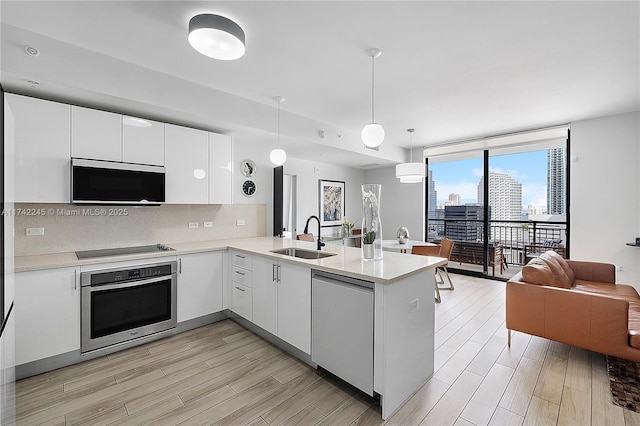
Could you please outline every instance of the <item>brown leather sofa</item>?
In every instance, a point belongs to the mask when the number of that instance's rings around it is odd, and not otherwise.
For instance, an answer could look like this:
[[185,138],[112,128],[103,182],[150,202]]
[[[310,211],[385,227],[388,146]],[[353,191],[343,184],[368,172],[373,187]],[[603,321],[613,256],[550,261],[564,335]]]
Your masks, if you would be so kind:
[[566,260],[552,250],[532,260],[517,274],[507,282],[506,295],[506,326],[508,330],[510,346],[511,329],[624,359],[640,362],[640,297],[633,286],[615,284],[615,265],[603,263]]

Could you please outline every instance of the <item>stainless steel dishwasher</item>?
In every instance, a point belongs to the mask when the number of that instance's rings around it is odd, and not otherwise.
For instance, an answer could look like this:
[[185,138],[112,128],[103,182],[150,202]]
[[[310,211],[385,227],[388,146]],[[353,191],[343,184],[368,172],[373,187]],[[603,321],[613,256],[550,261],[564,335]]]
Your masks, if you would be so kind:
[[374,301],[374,283],[319,271],[313,271],[312,280],[312,346],[311,353],[312,361],[321,367],[346,381],[369,395],[373,396],[373,373]]

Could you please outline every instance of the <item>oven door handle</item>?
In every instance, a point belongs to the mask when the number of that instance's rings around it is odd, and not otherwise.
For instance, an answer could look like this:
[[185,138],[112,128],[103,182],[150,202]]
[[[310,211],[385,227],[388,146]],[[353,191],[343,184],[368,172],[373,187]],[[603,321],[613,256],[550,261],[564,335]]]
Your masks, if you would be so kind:
[[119,289],[138,286],[158,282],[174,279],[176,274],[174,274],[142,279],[110,284],[105,284],[88,286],[82,287],[85,289],[90,289],[93,291],[98,291],[115,289]]

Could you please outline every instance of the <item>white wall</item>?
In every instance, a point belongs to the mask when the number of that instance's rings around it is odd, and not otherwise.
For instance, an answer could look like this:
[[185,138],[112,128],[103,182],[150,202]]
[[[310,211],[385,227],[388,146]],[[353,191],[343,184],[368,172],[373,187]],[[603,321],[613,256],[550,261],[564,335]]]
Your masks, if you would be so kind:
[[365,172],[365,183],[378,183],[382,185],[381,196],[381,209],[380,214],[382,222],[383,239],[396,239],[397,231],[400,226],[405,226],[409,231],[410,238],[416,240],[423,240],[424,236],[424,183],[401,184],[395,176],[395,166],[369,170]]
[[640,291],[640,248],[626,246],[625,243],[634,241],[640,234],[640,111],[575,122],[571,126],[571,230],[570,240],[571,258],[577,260],[589,260],[613,263],[620,269],[617,273],[617,282],[634,285]]
[[[360,228],[362,219],[361,186],[364,182],[364,170],[312,161],[291,158],[284,164],[284,173],[297,176],[297,233],[302,233],[307,218],[312,215],[319,216],[319,180],[345,181],[345,220],[356,222],[356,228]],[[330,235],[339,232],[339,227],[323,228],[322,235]],[[310,229],[314,236],[317,232],[317,223],[312,220]]]
[[[302,233],[307,218],[312,215],[319,216],[319,179],[345,181],[345,220],[356,221],[356,227],[360,227],[362,218],[361,205],[361,186],[364,182],[364,171],[357,169],[314,161],[288,158],[284,166],[284,174],[297,175],[297,233]],[[245,178],[240,172],[235,172],[233,193],[234,203],[267,204],[267,235],[273,235],[273,166],[269,159],[269,153],[273,147],[274,137],[266,134],[264,138],[234,136],[234,166],[236,171],[243,159],[252,159],[256,164],[256,174],[253,178],[257,186],[257,191],[255,195],[249,198],[242,195],[241,186]],[[322,235],[328,235],[337,233],[339,228],[323,228]],[[311,229],[313,234],[317,233],[317,224],[313,220]]]

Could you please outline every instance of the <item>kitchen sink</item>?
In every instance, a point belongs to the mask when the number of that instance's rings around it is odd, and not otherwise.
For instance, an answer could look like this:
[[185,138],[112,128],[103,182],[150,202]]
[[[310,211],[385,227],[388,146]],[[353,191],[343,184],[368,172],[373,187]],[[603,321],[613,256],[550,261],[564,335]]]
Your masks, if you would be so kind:
[[303,249],[297,248],[282,248],[284,249],[271,250],[272,253],[301,258],[306,259],[319,259],[337,255],[335,253],[331,253],[312,250]]

